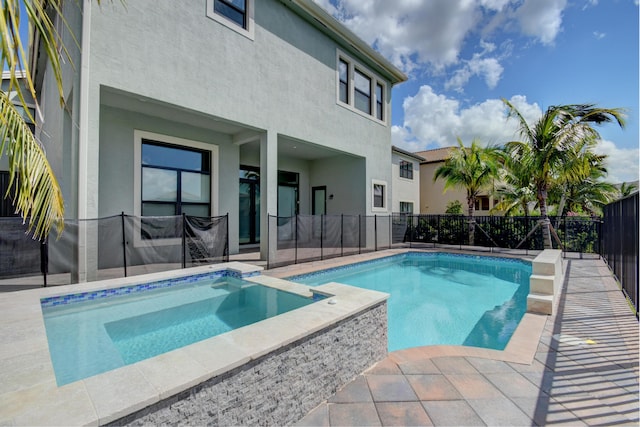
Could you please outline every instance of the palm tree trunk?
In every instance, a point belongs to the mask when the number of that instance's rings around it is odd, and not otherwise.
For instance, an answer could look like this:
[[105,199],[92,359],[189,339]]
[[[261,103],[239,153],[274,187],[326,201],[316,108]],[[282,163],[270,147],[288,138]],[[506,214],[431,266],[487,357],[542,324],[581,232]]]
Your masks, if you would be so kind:
[[469,229],[468,227],[469,246],[473,246],[475,242],[474,235],[475,237],[475,222],[473,218],[475,201],[472,197],[467,199],[468,205],[468,217],[469,215],[468,221]]
[[546,191],[540,190],[538,193],[538,199],[539,201],[542,225],[541,229],[542,229],[544,249],[552,249],[552,245],[550,227],[550,222],[547,213],[546,195]]

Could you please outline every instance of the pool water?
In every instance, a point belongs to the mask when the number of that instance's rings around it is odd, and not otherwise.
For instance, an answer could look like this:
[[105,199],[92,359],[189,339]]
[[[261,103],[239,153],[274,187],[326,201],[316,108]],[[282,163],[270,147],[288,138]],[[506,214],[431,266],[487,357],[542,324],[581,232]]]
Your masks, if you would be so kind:
[[268,318],[313,303],[312,299],[251,283],[244,280],[226,276],[214,279],[209,278],[165,288],[59,306],[42,308],[49,347],[57,382],[59,386],[143,360]]
[[426,345],[463,345],[503,350],[526,311],[526,301],[529,290],[529,279],[532,269],[530,263],[524,261],[492,257],[459,255],[439,253],[408,253],[381,259],[289,278],[288,280],[313,286],[331,282],[336,282],[389,293],[388,308],[388,323],[389,351]]

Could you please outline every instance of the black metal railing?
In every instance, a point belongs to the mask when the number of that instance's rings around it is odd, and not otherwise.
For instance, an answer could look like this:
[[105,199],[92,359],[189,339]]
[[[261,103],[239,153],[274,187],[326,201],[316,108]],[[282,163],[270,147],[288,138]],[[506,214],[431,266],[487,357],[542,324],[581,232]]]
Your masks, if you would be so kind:
[[601,255],[612,271],[619,282],[622,289],[635,309],[636,317],[638,317],[639,301],[639,224],[640,220],[639,205],[639,193],[635,194],[605,206],[603,210],[604,218],[602,233]]
[[[27,233],[27,227],[20,218],[0,218],[0,279],[5,290],[20,289],[26,283],[45,286],[49,283],[68,284],[101,279],[122,277],[225,261],[229,261],[228,215],[216,217],[173,216],[167,217],[137,217],[123,214],[110,217],[84,220],[65,220],[64,230],[58,239],[55,227],[51,232],[49,238],[43,242],[32,239]],[[41,283],[33,278],[41,275]]]
[[[353,215],[300,215],[289,217],[270,216],[268,234],[269,245],[268,268],[390,248],[395,247],[442,247],[455,246],[467,249],[511,250],[526,253],[530,251],[540,251],[544,249],[539,217],[512,217],[480,216],[471,218],[460,215],[427,215],[393,214],[388,216],[378,215],[371,216]],[[574,252],[580,254],[599,254],[601,220],[596,218],[568,217],[549,218],[555,235],[553,241],[554,247],[562,249],[565,253]],[[471,245],[469,228],[472,221],[474,231]]]

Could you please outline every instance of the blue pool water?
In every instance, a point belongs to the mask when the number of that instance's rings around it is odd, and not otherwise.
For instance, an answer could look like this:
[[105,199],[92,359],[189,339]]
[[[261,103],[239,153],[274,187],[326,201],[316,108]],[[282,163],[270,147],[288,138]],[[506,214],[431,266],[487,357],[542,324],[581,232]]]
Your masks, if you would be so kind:
[[204,277],[196,281],[190,281],[179,285],[114,296],[94,299],[71,304],[53,305],[43,300],[42,307],[50,352],[58,385],[62,385],[161,354],[312,303],[312,299],[255,284],[233,277],[220,277],[213,279]]
[[503,350],[526,310],[526,299],[529,292],[529,279],[532,268],[529,262],[501,258],[433,253],[408,253],[381,259],[289,278],[288,280],[313,286],[331,282],[337,282],[388,293],[392,296],[388,299],[388,323],[389,351],[425,345],[463,345]]

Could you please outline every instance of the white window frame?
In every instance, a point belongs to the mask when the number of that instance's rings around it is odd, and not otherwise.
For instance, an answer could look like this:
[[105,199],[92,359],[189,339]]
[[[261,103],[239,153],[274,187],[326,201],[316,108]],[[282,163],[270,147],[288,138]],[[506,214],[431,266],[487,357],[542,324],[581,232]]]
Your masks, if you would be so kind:
[[222,15],[215,12],[214,7],[214,0],[207,0],[206,5],[206,15],[210,18],[232,30],[253,41],[255,39],[254,4],[255,0],[246,0],[246,28],[243,28],[233,21]]
[[[180,147],[195,148],[200,150],[209,152],[211,156],[210,189],[210,199],[211,217],[219,215],[218,191],[219,177],[219,148],[217,145],[160,134],[134,129],[134,189],[133,193],[134,201],[134,215],[137,222],[141,218],[142,202],[142,140],[150,140],[165,143]],[[163,246],[174,245],[180,245],[182,240],[178,238],[143,240],[138,233],[134,233],[134,247],[141,247]]]
[[[398,212],[402,214],[413,214],[415,209],[415,205],[416,205],[414,201],[400,200],[398,206]],[[410,203],[412,208],[412,211],[410,212],[402,212],[401,207],[402,203]]]
[[[336,103],[341,106],[349,110],[384,126],[388,126],[388,106],[386,102],[388,87],[386,82],[377,75],[345,53],[338,49],[336,50],[336,68],[335,72],[336,78]],[[370,79],[371,102],[371,114],[362,111],[355,107],[355,71],[357,70]],[[341,60],[346,63],[348,67],[347,96],[348,102],[346,103],[340,100],[340,71],[339,66]],[[377,109],[378,105],[377,100],[376,88],[378,84],[382,86],[382,120],[377,118]]]
[[[388,190],[388,186],[387,182],[382,180],[372,179],[371,188],[371,206],[372,212],[388,212],[388,196],[389,198]],[[374,189],[376,185],[383,185],[383,207],[376,207],[375,204]]]

